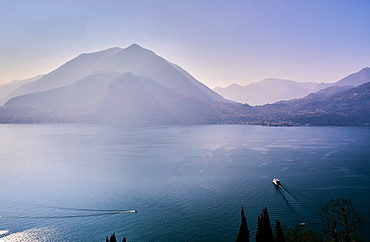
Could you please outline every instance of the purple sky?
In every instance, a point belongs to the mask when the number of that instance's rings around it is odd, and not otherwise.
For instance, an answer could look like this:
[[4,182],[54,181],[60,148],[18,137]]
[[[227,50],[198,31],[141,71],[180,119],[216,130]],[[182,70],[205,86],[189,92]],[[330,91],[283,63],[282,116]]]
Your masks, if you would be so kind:
[[67,1],[37,0],[12,1],[0,0],[0,83],[5,83],[15,79],[24,79],[49,72],[82,53],[94,52],[113,47],[125,48],[134,43],[151,50],[170,61],[181,66],[201,82],[212,88],[216,86],[224,87],[233,83],[244,85],[271,77],[286,79],[302,82],[312,81],[319,82],[334,82],[350,74],[370,66],[370,1],[313,0],[291,1],[286,0],[260,1],[239,0],[235,1],[200,0],[192,1],[118,0],[114,1],[74,0]]

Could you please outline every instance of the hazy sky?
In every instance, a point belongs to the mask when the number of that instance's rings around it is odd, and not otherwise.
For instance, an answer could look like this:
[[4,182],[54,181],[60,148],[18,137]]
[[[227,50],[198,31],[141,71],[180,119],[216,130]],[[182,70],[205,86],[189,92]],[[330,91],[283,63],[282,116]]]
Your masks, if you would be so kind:
[[49,72],[82,53],[94,52],[113,47],[125,48],[134,43],[151,50],[170,61],[182,67],[200,81],[212,88],[216,86],[224,87],[233,83],[244,85],[271,77],[300,81],[333,82],[370,65],[370,1],[352,0],[345,1],[337,0],[280,0],[267,1],[259,0],[252,1],[180,0],[159,1],[124,0],[118,1],[102,0],[98,1],[90,0],[44,0],[0,0],[0,83],[8,82],[14,79],[24,79]]

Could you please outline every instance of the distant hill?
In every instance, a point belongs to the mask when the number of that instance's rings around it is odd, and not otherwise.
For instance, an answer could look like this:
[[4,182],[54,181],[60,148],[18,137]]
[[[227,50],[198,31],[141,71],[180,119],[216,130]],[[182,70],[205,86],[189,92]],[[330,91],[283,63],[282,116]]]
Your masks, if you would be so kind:
[[15,80],[5,84],[1,85],[0,86],[0,106],[5,104],[5,102],[9,100],[12,96],[12,94],[15,90],[21,86],[25,87],[31,83],[32,82],[39,80],[43,75],[38,75],[38,76],[22,80]]
[[335,83],[316,83],[312,82],[302,83],[292,81],[273,78],[266,79],[260,82],[252,83],[248,85],[244,86],[233,84],[225,88],[217,87],[213,89],[216,92],[228,99],[242,103],[247,103],[254,106],[257,105],[271,104],[279,101],[295,99],[304,97],[310,93],[314,93],[325,88],[335,86],[346,86],[355,87],[370,81],[370,68],[366,67],[360,71],[344,78]]
[[322,92],[322,95],[312,94],[304,98],[284,102],[280,102],[255,108],[254,118],[258,117],[265,122],[278,124],[279,123],[305,125],[370,125],[370,82],[369,82],[353,88],[348,88],[348,86],[343,87],[342,90],[337,89],[337,91],[331,93],[327,92]]
[[365,67],[367,68],[364,68],[360,71],[356,73],[350,75],[344,78],[333,84],[333,86],[352,86],[356,87],[365,83],[370,82],[370,69],[369,67]]
[[225,88],[217,87],[213,89],[216,92],[228,99],[242,103],[247,103],[254,106],[257,105],[263,105],[268,103],[272,103],[283,100],[287,100],[304,97],[310,93],[320,90],[322,88],[329,86],[329,85],[322,83],[313,83],[315,82],[302,83],[274,78],[269,78],[260,82],[252,83],[248,85],[244,86],[233,84]]
[[[370,80],[368,67],[333,84],[301,83],[277,79],[266,79],[259,83],[251,83],[247,88],[256,98],[263,93],[271,95],[271,101],[283,96],[292,99],[254,107],[245,104],[229,101],[199,82],[183,69],[158,56],[153,52],[135,44],[125,49],[112,48],[99,52],[80,55],[45,76],[0,86],[3,98],[11,98],[0,109],[0,123],[35,123],[58,122],[160,124],[213,124],[232,123],[267,125],[370,125]],[[230,88],[241,95],[245,94],[243,87],[234,84]]]

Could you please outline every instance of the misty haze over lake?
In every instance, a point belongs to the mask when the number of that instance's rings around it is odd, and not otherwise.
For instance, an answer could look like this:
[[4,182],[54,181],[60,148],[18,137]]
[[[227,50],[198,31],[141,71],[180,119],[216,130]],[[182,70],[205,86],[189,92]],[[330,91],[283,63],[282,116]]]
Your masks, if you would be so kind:
[[[300,228],[323,232],[317,213],[331,199],[343,197],[351,200],[356,210],[365,221],[359,232],[369,240],[370,158],[370,1],[208,1],[108,1],[28,1],[0,1],[0,242],[39,241],[66,242],[103,241],[114,232],[120,242],[124,236],[129,241],[236,241],[241,223],[241,209],[243,205],[251,236],[250,241],[255,241],[258,217],[266,206],[273,226],[278,218],[286,230],[304,222],[306,226]],[[274,177],[280,179],[283,186],[278,189],[272,182]]]
[[[367,202],[370,198],[370,173],[368,162],[370,155],[370,129],[366,127],[268,127],[237,125],[217,125],[139,126],[58,124],[50,125],[9,125],[0,125],[1,154],[0,219],[2,240],[9,241],[17,239],[63,241],[104,241],[105,237],[115,232],[118,238],[126,236],[129,241],[187,241],[191,240],[210,241],[235,241],[240,223],[240,207],[244,206],[252,238],[256,231],[257,217],[266,205],[272,221],[279,219],[285,226],[292,227],[305,220],[309,229],[319,229],[320,225],[316,215],[329,199],[343,196],[352,200],[356,209],[364,219],[370,217]],[[279,178],[285,186],[285,191],[277,190],[270,181],[275,177]],[[113,213],[111,212],[137,209],[138,213]],[[369,226],[367,221],[364,228]]]

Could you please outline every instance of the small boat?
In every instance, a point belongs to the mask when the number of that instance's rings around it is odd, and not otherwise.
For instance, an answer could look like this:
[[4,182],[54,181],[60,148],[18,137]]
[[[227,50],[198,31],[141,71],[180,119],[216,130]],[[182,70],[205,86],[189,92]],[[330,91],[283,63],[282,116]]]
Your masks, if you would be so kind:
[[281,187],[282,186],[279,179],[275,178],[272,180],[272,181],[274,185],[278,186],[276,187]]

